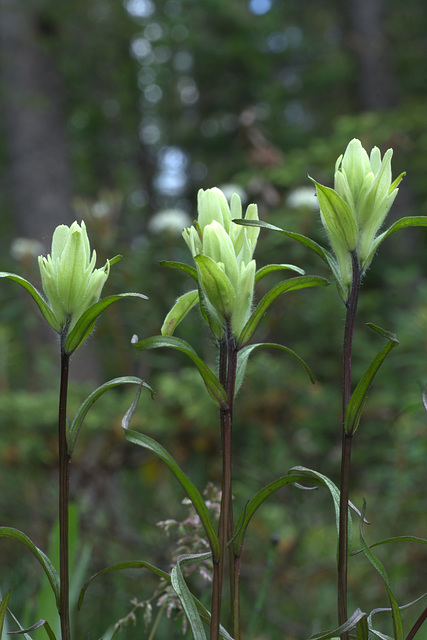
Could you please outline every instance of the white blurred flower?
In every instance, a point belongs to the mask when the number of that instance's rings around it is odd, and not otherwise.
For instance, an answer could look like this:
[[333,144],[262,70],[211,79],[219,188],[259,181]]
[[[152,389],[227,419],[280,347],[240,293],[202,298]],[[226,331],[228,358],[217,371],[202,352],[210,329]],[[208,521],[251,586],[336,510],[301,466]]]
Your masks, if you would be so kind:
[[179,235],[181,234],[183,229],[191,224],[191,219],[188,213],[180,209],[165,209],[155,214],[150,220],[148,224],[148,229],[150,233],[159,234],[166,232]]
[[288,197],[286,203],[289,208],[293,209],[307,208],[318,212],[319,208],[318,200],[316,196],[316,192],[314,188],[310,187],[298,187],[291,192]]
[[11,244],[10,251],[12,258],[17,261],[21,261],[25,260],[29,258],[37,257],[44,252],[44,246],[38,241],[34,239],[21,237],[13,240]]

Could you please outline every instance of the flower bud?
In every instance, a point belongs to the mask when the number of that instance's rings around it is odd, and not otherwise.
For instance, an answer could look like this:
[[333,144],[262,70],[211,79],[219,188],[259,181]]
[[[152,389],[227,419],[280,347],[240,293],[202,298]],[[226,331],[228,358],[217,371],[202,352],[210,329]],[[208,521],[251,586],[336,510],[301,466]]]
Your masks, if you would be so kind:
[[322,223],[326,230],[337,260],[340,291],[344,290],[345,300],[352,281],[352,266],[350,254],[356,251],[361,272],[366,271],[372,260],[376,247],[375,239],[398,192],[397,187],[403,176],[403,172],[392,184],[391,161],[393,152],[390,148],[382,158],[378,148],[374,146],[369,157],[359,140],[353,139],[348,145],[344,155],[338,158],[335,166],[334,189],[330,189],[319,184],[315,181],[321,214]]
[[46,257],[42,256],[38,258],[43,288],[56,320],[55,330],[60,334],[65,328],[69,331],[73,328],[78,320],[89,307],[99,300],[102,289],[109,274],[110,265],[109,260],[102,269],[95,269],[96,257],[95,250],[90,257],[90,246],[84,222],[80,226],[75,221],[71,226],[61,225],[55,229],[52,240],[51,254]]
[[[237,338],[249,317],[254,293],[255,263],[253,256],[260,228],[252,227],[244,227],[233,223],[231,218],[242,218],[242,207],[239,195],[234,194],[231,200],[231,210],[223,193],[218,188],[205,190],[200,190],[198,196],[198,220],[194,227],[183,230],[183,237],[195,260],[200,288],[203,293],[207,312],[214,321],[215,326],[224,328],[227,322],[231,322],[233,335]],[[247,208],[246,219],[258,220],[257,206],[252,204]]]

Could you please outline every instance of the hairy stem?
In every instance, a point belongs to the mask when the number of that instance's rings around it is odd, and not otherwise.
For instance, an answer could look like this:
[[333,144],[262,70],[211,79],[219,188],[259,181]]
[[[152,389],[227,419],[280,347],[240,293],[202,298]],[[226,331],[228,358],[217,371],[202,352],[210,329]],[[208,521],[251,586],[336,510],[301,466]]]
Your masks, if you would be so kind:
[[[356,251],[352,255],[353,276],[351,289],[347,305],[343,347],[343,363],[342,376],[343,384],[342,388],[343,406],[342,458],[341,463],[339,536],[338,551],[338,619],[339,625],[344,624],[348,618],[347,611],[347,600],[348,538],[348,508],[351,464],[352,436],[346,433],[344,427],[345,415],[352,391],[352,349],[355,319],[357,308],[360,286],[361,274]],[[348,632],[341,635],[342,640],[348,640]]]
[[69,494],[69,469],[71,457],[68,453],[67,446],[66,421],[69,363],[69,356],[65,354],[63,348],[61,348],[61,369],[59,403],[58,432],[59,454],[59,524],[60,546],[60,608],[61,636],[62,640],[70,640],[69,597],[69,560],[68,537],[68,516]]
[[[228,408],[220,410],[222,457],[222,492],[218,532],[220,544],[220,555],[219,562],[214,564],[214,579],[212,593],[211,631],[210,640],[216,640],[219,636],[220,612],[227,553],[227,545],[233,534],[234,529],[232,507],[232,417],[236,374],[237,354],[235,341],[231,331],[231,326],[228,324],[220,345],[219,378],[226,391],[228,399]],[[239,625],[235,618],[235,613],[238,608],[235,604],[236,594],[238,597],[238,588],[236,591],[234,560],[230,549],[229,562],[231,607],[232,613],[232,624],[234,629],[238,629]]]

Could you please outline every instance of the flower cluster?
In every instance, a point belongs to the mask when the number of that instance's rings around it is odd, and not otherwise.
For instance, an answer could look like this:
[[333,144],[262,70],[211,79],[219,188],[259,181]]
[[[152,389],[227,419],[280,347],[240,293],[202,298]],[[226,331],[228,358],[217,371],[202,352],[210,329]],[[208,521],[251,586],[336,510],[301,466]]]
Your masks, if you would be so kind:
[[84,221],[80,225],[75,221],[70,227],[63,225],[56,227],[52,240],[51,254],[46,257],[42,256],[38,258],[43,288],[55,318],[54,328],[59,334],[65,327],[69,332],[86,310],[99,300],[102,289],[108,277],[111,263],[107,260],[105,266],[99,269],[95,269],[96,257],[95,249],[90,256],[90,245]]
[[[232,334],[237,338],[249,318],[253,299],[256,265],[253,255],[259,233],[259,227],[246,227],[233,223],[232,219],[242,219],[242,206],[240,198],[236,193],[232,196],[230,206],[221,190],[214,188],[206,190],[200,190],[198,194],[198,219],[194,226],[183,230],[183,237],[195,260],[199,283],[203,294],[207,312],[213,322],[211,326],[215,327],[215,334],[220,338],[227,323],[231,322]],[[258,220],[258,213],[256,204],[250,204],[247,208],[245,220]]]
[[315,182],[321,213],[321,219],[336,257],[341,281],[339,284],[345,292],[352,284],[352,253],[356,252],[360,269],[362,273],[368,269],[378,245],[376,237],[398,193],[397,187],[403,176],[403,172],[393,183],[391,169],[392,149],[388,149],[381,160],[380,149],[373,147],[369,157],[359,140],[353,139],[348,145],[345,153],[338,158],[335,167],[334,190]]

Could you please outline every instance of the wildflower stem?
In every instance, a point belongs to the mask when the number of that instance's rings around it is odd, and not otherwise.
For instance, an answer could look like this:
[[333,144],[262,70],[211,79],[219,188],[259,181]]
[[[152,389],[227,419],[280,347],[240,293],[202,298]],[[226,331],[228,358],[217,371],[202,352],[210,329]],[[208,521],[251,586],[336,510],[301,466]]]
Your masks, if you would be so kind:
[[[347,621],[347,592],[348,544],[348,508],[352,442],[352,435],[347,434],[344,427],[346,411],[352,393],[352,382],[351,378],[352,368],[352,349],[355,319],[357,308],[360,287],[361,275],[357,253],[352,252],[352,268],[353,272],[352,285],[347,305],[343,347],[343,367],[342,371],[343,385],[342,391],[343,397],[343,419],[342,452],[340,490],[340,509],[338,555],[338,616],[339,626]],[[348,632],[341,634],[341,640],[348,640]]]
[[67,447],[66,424],[67,398],[68,389],[69,357],[64,351],[61,336],[61,369],[59,403],[58,432],[59,454],[59,521],[60,543],[60,606],[61,640],[70,640],[69,597],[69,560],[68,537],[69,474],[69,469],[71,457],[68,453]]
[[[226,390],[228,398],[228,407],[220,410],[221,437],[222,451],[222,490],[219,523],[220,556],[218,566],[214,566],[214,573],[212,601],[211,640],[216,640],[219,636],[220,613],[227,552],[227,545],[234,532],[232,504],[232,419],[237,359],[237,353],[235,341],[231,329],[232,325],[228,324],[220,343],[219,374],[220,381]],[[230,591],[232,618],[232,624],[235,635],[240,623],[236,619],[239,608],[235,598],[239,599],[235,581],[235,560],[230,549],[229,557]],[[233,637],[237,639],[238,635]]]

